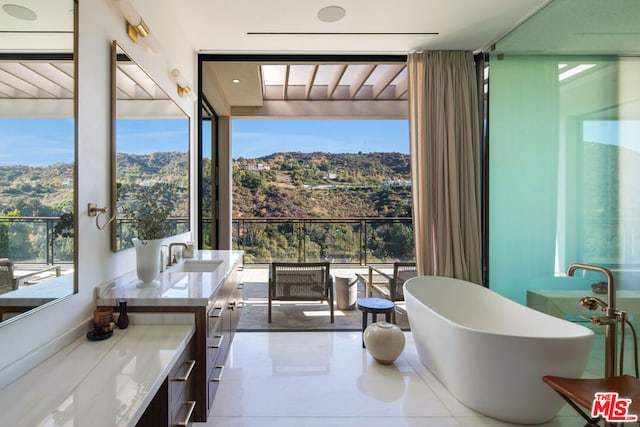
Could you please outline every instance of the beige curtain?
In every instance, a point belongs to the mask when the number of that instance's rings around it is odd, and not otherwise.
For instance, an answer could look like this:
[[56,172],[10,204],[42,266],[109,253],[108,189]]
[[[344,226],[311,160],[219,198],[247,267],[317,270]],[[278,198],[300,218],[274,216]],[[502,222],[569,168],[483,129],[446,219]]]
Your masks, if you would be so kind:
[[439,275],[458,278],[480,284],[482,280],[480,237],[480,142],[475,67],[472,53],[459,51],[412,52],[408,57],[409,81],[409,105],[412,180],[413,190],[413,213],[418,274],[425,275]]

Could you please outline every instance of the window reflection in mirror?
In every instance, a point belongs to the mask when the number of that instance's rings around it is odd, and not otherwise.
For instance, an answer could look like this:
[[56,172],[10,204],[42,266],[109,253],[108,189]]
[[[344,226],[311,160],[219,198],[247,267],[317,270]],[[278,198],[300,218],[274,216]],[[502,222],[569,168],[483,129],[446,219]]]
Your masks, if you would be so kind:
[[[3,33],[0,42],[0,325],[76,292],[74,217],[75,191],[75,117],[74,0],[46,0],[26,2],[15,0],[10,8],[0,9],[0,27]],[[15,10],[29,11],[36,19],[28,20]]]
[[144,201],[140,200],[144,194],[159,193],[164,206],[168,207],[169,213],[165,237],[189,232],[189,118],[137,63],[114,42],[113,47],[113,100],[114,104],[113,153],[112,205],[116,206],[116,219],[112,224],[112,247],[115,252],[132,246],[132,239],[138,237],[133,216]]

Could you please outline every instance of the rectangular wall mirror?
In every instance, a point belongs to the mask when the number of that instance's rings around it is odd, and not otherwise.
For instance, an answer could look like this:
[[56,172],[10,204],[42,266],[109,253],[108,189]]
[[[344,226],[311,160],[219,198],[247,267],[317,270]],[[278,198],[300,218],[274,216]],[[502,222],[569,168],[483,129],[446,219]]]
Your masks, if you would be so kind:
[[138,237],[131,212],[145,203],[144,197],[152,194],[161,199],[170,212],[164,237],[189,232],[189,117],[121,47],[114,40],[112,48],[112,171],[111,206],[115,206],[116,218],[111,224],[112,250],[117,251],[133,246],[132,239]]
[[75,0],[15,0],[0,9],[0,110],[0,326],[19,319],[32,312],[77,292],[75,228],[76,184],[76,112],[75,79]]

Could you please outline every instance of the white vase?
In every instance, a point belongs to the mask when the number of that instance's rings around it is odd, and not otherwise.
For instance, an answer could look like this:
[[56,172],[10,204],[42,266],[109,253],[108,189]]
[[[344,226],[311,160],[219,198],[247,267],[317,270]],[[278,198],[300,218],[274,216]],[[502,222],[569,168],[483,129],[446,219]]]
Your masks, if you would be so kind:
[[144,285],[151,286],[156,286],[160,283],[154,281],[159,276],[160,268],[160,253],[163,240],[164,239],[142,240],[133,237],[132,241],[136,251],[136,270],[138,278],[142,281]]
[[365,330],[363,338],[367,350],[375,360],[379,363],[386,365],[393,363],[402,352],[405,345],[405,338],[403,333],[400,328],[393,324],[383,321],[370,324]]

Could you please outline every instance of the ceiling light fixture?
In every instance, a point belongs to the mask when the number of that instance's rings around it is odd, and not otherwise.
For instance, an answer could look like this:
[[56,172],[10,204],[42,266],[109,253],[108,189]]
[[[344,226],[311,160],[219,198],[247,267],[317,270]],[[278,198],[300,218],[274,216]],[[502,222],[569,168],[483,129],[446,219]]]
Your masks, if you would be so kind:
[[149,28],[140,15],[131,4],[128,0],[112,0],[124,17],[127,23],[127,33],[130,39],[136,43],[140,43],[148,49],[154,52],[158,52],[157,44],[151,33]]
[[177,84],[177,92],[179,96],[183,97],[191,92],[190,86],[187,80],[182,76],[181,72],[177,69],[173,69],[169,72],[172,78]]
[[234,79],[233,78],[232,83],[237,84],[241,83],[240,82],[240,79],[236,79],[238,78]]
[[33,21],[37,19],[37,14],[32,10],[26,7],[20,5],[12,4],[4,4],[2,7],[5,13],[17,19],[28,21]]
[[319,10],[317,14],[319,20],[323,22],[329,23],[336,22],[345,17],[346,11],[345,9],[339,6],[328,6]]

